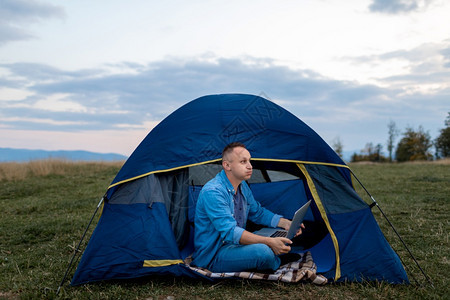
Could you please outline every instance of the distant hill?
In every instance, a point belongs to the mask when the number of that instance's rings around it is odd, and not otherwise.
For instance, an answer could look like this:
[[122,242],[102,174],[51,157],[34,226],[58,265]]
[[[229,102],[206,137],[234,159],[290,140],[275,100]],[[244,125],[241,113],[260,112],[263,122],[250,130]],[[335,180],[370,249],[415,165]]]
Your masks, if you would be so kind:
[[0,162],[24,162],[33,160],[52,159],[58,159],[78,161],[119,161],[128,159],[123,155],[112,153],[98,153],[86,151],[77,150],[71,151],[60,150],[56,151],[36,150],[21,149],[5,148],[0,148]]

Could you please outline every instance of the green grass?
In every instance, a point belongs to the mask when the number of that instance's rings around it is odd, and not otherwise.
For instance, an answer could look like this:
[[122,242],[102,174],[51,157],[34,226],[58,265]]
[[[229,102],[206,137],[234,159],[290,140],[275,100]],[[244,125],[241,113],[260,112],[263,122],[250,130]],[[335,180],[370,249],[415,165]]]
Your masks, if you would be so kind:
[[[412,285],[391,285],[384,283],[355,283],[333,284],[321,287],[310,284],[290,284],[241,280],[225,280],[215,284],[186,278],[156,276],[127,281],[105,282],[72,287],[66,282],[58,297],[55,293],[67,267],[73,252],[98,202],[119,169],[119,164],[78,164],[66,163],[55,172],[28,172],[26,176],[0,179],[0,258],[1,262],[0,281],[0,299],[50,299],[55,298],[78,299],[164,299],[172,295],[177,299],[223,299],[252,298],[282,299],[287,297],[313,299],[442,299],[449,295],[450,253],[449,241],[450,191],[450,164],[423,163],[399,164],[355,164],[350,167],[378,202],[434,284],[434,288],[429,286],[390,227],[375,206],[373,212],[387,238],[403,259],[408,268]],[[416,285],[411,275],[415,276],[423,286]],[[365,195],[365,201],[372,202]]]

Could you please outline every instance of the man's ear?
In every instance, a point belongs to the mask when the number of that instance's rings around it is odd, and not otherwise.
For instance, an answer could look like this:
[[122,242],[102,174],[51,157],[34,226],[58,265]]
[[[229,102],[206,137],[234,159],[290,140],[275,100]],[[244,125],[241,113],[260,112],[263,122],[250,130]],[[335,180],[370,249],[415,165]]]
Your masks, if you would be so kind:
[[222,165],[224,169],[228,171],[230,170],[230,166],[229,162],[224,160],[223,162],[222,160]]

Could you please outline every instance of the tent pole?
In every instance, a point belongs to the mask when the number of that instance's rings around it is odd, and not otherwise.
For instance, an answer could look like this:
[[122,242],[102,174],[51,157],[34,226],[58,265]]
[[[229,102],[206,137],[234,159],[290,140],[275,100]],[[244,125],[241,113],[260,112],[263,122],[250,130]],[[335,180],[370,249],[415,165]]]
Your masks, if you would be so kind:
[[378,203],[362,183],[350,168],[349,169],[350,171],[354,177],[365,191],[377,207],[381,213],[395,233],[417,266],[426,279],[432,287],[434,287],[433,283],[429,277],[422,268],[402,238],[384,212],[381,208]]
[[76,256],[79,251],[80,247],[93,220],[96,214],[103,202],[106,196],[105,194],[100,200],[83,234],[76,248],[69,264],[67,268],[63,278],[56,292],[56,295],[58,295],[60,290],[64,283],[68,274],[71,269],[74,260]]

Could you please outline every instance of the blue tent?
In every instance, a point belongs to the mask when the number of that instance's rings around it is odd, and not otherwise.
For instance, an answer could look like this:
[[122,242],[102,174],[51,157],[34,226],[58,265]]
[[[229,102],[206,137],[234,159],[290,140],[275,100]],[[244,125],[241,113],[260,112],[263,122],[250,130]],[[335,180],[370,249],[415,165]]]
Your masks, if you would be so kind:
[[370,206],[363,201],[354,190],[351,173],[348,167],[341,159],[312,129],[291,113],[274,103],[258,96],[242,94],[207,95],[189,102],[171,114],[152,130],[136,149],[123,166],[107,190],[102,214],[70,284],[75,285],[101,280],[134,278],[155,274],[169,274],[177,276],[202,277],[184,265],[183,260],[193,252],[193,241],[195,203],[201,187],[221,169],[221,151],[228,143],[238,141],[244,143],[252,155],[253,175],[248,182],[257,200],[265,207],[288,218],[292,217],[293,212],[309,199],[313,199],[310,211],[305,220],[306,229],[303,235],[294,240],[294,250],[298,252],[310,251],[320,273],[332,281],[350,281],[375,280],[393,283],[407,283],[408,279],[401,262],[386,240],[374,218]]

